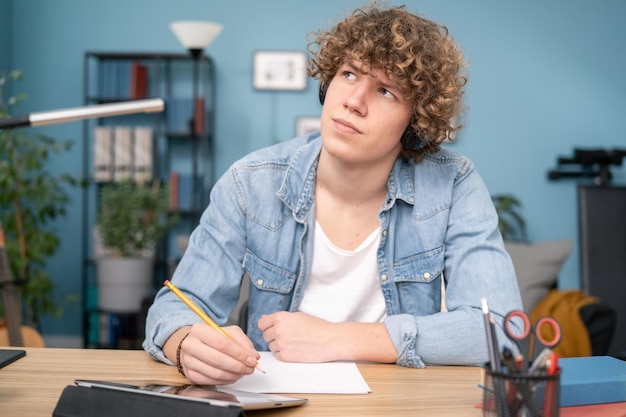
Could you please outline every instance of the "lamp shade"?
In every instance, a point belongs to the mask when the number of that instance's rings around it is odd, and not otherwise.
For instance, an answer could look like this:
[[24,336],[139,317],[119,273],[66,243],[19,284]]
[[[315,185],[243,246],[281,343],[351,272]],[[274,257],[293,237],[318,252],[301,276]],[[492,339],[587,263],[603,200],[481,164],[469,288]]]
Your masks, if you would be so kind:
[[210,45],[223,29],[223,25],[218,23],[201,21],[176,21],[169,24],[171,30],[182,45],[187,49],[191,51],[200,51]]

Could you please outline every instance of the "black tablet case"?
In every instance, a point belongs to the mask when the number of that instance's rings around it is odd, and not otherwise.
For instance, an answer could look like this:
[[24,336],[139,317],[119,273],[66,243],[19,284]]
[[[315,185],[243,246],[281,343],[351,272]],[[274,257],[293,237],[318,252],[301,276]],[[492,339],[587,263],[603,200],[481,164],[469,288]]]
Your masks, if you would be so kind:
[[113,416],[120,417],[179,417],[199,416],[220,417],[246,417],[241,407],[235,406],[220,406],[202,402],[179,399],[175,397],[150,395],[103,388],[73,386],[69,385],[64,389],[53,412],[53,417],[109,417]]
[[18,350],[12,349],[0,349],[0,368],[1,368],[15,361],[20,358],[25,356],[26,352],[24,350],[16,349]]

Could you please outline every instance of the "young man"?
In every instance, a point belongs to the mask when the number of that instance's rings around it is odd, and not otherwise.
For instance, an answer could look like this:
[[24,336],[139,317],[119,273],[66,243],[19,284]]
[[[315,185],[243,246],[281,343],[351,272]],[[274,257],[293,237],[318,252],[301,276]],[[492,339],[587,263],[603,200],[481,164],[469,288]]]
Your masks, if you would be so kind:
[[[225,327],[233,341],[206,325],[166,288],[159,292],[148,315],[145,349],[156,359],[177,364],[180,372],[195,384],[226,384],[254,371],[259,350],[271,350],[279,360],[299,362],[366,360],[420,368],[428,364],[479,364],[488,361],[480,298],[486,297],[497,322],[510,310],[522,306],[512,264],[503,246],[496,213],[486,187],[468,159],[438,146],[457,129],[450,121],[457,116],[466,79],[461,73],[462,55],[444,27],[407,12],[403,6],[384,9],[372,6],[360,9],[328,31],[319,33],[309,47],[312,53],[308,74],[320,80],[321,131],[252,153],[234,164],[215,186],[207,208],[171,281],[220,324],[224,324],[237,302],[242,278],[250,280],[248,328]],[[442,287],[445,283],[446,311],[442,311]]]

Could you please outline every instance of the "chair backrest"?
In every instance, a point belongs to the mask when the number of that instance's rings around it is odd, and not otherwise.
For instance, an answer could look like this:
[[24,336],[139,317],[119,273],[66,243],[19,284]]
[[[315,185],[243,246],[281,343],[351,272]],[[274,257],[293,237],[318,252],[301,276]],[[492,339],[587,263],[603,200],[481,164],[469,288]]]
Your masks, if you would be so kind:
[[40,334],[35,330],[26,326],[22,326],[20,303],[16,296],[14,289],[14,283],[10,268],[9,261],[7,254],[5,240],[4,231],[0,223],[0,293],[2,301],[2,308],[4,315],[4,320],[0,326],[0,346],[13,346],[44,347],[44,341]]

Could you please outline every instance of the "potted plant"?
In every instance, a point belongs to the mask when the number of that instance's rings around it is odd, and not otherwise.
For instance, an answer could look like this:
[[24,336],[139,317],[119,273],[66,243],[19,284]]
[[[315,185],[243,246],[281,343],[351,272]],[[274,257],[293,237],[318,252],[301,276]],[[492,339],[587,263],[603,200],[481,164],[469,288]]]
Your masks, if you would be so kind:
[[[47,260],[55,254],[60,244],[59,232],[53,226],[55,220],[66,214],[66,208],[70,201],[68,187],[76,186],[81,182],[73,175],[52,173],[47,168],[50,157],[69,150],[73,143],[69,140],[57,140],[46,136],[29,134],[28,129],[0,129],[0,219],[6,239],[6,249],[8,261],[18,297],[17,306],[25,312],[19,316],[25,324],[35,327],[39,326],[40,318],[48,312],[59,316],[62,312],[62,303],[77,298],[71,295],[65,300],[56,299],[53,295],[55,284],[46,269]],[[6,89],[11,82],[19,81],[23,76],[22,71],[14,70],[7,72],[0,72],[0,118],[10,117],[11,110],[26,98],[23,94],[5,96]]]
[[505,240],[526,240],[526,223],[523,217],[519,210],[523,206],[518,198],[509,194],[498,194],[491,197],[498,214],[499,220],[498,226],[502,235]]
[[169,210],[169,188],[157,181],[151,184],[123,181],[104,185],[100,191],[100,206],[96,221],[97,236],[103,247],[107,249],[106,255],[97,257],[98,294],[99,306],[102,310],[119,313],[136,312],[140,310],[143,299],[151,294],[153,285],[154,259],[155,250],[160,239],[164,236],[168,229],[178,221],[178,216]]

